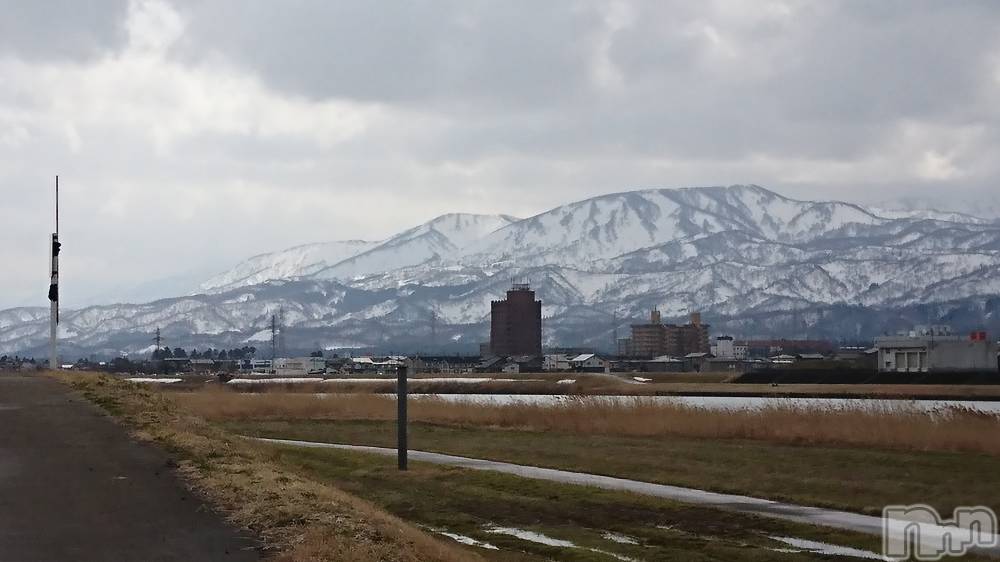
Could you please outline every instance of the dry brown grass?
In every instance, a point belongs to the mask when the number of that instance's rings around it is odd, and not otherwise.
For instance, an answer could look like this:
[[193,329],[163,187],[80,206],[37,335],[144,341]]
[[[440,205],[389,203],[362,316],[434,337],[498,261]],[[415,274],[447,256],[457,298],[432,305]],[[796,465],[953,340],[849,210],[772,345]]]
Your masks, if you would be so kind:
[[[1000,417],[966,409],[951,408],[930,414],[912,407],[902,407],[875,401],[867,409],[831,408],[809,409],[792,405],[774,405],[754,410],[718,411],[639,398],[623,402],[598,398],[575,397],[554,405],[518,403],[499,405],[457,403],[436,399],[410,400],[409,420],[436,424],[643,437],[676,436],[723,439],[750,439],[792,444],[827,444],[910,450],[960,451],[1000,454]],[[395,400],[383,396],[362,394],[317,396],[297,393],[244,394],[223,390],[169,395],[184,409],[207,419],[222,421],[284,419],[347,420],[395,420]]]
[[[420,378],[408,378],[408,388],[411,393],[428,394],[527,394],[618,395],[647,391],[643,385],[629,383],[615,376],[574,373],[514,375],[518,380],[512,380],[510,375],[502,375],[488,381],[471,383],[444,381],[441,376],[423,376],[436,380],[425,381]],[[331,382],[283,383],[264,384],[258,383],[221,385],[213,383],[194,386],[170,385],[163,390],[185,392],[201,389],[209,390],[223,388],[244,392],[259,393],[362,393],[385,394],[394,393],[396,388],[395,379],[387,378],[377,381],[371,379],[353,380],[346,378]],[[573,384],[558,384],[563,379],[575,380]],[[486,376],[472,374],[471,378],[486,378]]]
[[106,376],[83,374],[56,374],[58,378],[72,385],[122,420],[141,439],[158,443],[179,457],[179,471],[192,487],[225,512],[234,523],[254,531],[274,555],[273,559],[285,562],[313,562],[339,560],[415,562],[429,560],[452,562],[482,559],[473,552],[446,544],[359,498],[290,471],[276,462],[274,450],[230,435],[189,412],[178,411],[165,394]]
[[[416,377],[408,380],[411,393],[432,394],[533,394],[666,396],[673,395],[811,397],[906,399],[949,399],[1000,400],[1000,385],[842,384],[739,384],[726,382],[735,375],[723,373],[630,373],[612,374],[554,373],[530,374],[500,375],[499,379],[517,378],[527,380],[493,380],[481,383],[425,382]],[[376,382],[350,382],[349,378],[338,382],[272,384],[220,385],[216,382],[194,381],[165,386],[163,390],[181,392],[221,387],[244,392],[367,393],[385,394],[395,392],[395,381],[390,378]],[[649,383],[638,384],[631,380],[633,376],[651,379]],[[574,379],[574,384],[557,384],[561,379]]]

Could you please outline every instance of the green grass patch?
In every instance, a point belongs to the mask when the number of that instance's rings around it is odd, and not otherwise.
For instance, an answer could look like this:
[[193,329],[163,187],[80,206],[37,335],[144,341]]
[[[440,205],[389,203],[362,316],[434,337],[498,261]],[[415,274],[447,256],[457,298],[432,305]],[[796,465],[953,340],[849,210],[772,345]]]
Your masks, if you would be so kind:
[[[638,560],[809,560],[818,558],[813,554],[779,552],[773,549],[783,547],[768,536],[792,536],[878,551],[878,538],[678,503],[638,495],[529,479],[498,473],[416,463],[405,474],[398,471],[392,458],[347,451],[273,446],[275,462],[355,494],[404,519],[432,529],[461,534],[498,547],[499,552],[477,548],[478,553],[492,560],[542,560],[603,561],[627,558]],[[493,525],[532,531],[573,543],[576,547],[550,546],[488,531]],[[636,544],[622,544],[606,538],[608,531],[633,539]]]
[[[506,430],[413,423],[410,427],[410,447],[415,449],[663,483],[879,515],[883,505],[926,503],[947,514],[959,505],[985,505],[1000,509],[1000,475],[996,456],[970,453],[890,451],[868,448],[784,445],[757,441],[666,437],[652,438],[580,435],[568,433]],[[292,421],[229,422],[224,425],[232,431],[247,435],[378,446],[395,446],[395,423],[386,421]]]

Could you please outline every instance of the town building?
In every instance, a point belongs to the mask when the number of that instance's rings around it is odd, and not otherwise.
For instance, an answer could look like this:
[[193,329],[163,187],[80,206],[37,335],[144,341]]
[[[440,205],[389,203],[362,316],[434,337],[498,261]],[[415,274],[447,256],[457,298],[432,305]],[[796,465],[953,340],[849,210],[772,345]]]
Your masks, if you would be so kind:
[[711,353],[703,352],[693,352],[684,356],[684,360],[687,365],[686,371],[701,372],[707,371],[713,357]]
[[710,353],[717,358],[728,359],[735,359],[735,348],[733,336],[717,336],[711,348]]
[[631,357],[650,358],[662,355],[668,355],[674,357],[682,357],[691,353],[710,353],[709,334],[709,325],[702,323],[700,313],[692,313],[688,325],[663,324],[660,312],[655,308],[651,311],[649,323],[643,324],[632,324]]
[[598,355],[591,353],[581,354],[568,360],[573,371],[580,372],[598,372],[603,373],[609,371],[609,362]]
[[491,312],[490,354],[497,356],[523,356],[528,355],[541,356],[541,301],[535,299],[535,294],[527,284],[514,284],[507,294],[505,300],[491,302]]
[[566,371],[570,371],[570,356],[566,354],[546,354],[543,359],[542,370],[550,372]]
[[960,336],[934,330],[920,332],[912,332],[904,335],[876,337],[875,342],[877,353],[877,364],[879,372],[910,372],[915,373],[944,372],[996,371],[998,367],[996,342],[988,338],[986,332],[980,331],[973,332],[967,336]]
[[675,373],[686,372],[688,367],[686,363],[683,359],[662,355],[639,363],[639,370],[645,372]]
[[501,364],[500,372],[507,374],[538,373],[542,367],[542,357],[537,355],[522,355],[504,358]]
[[749,340],[734,343],[734,354],[738,349],[743,353],[742,359],[755,358],[761,359],[773,357],[777,355],[794,355],[804,353],[820,353],[826,355],[832,354],[835,350],[834,342],[819,340],[767,339],[769,340]]
[[632,337],[626,337],[617,339],[616,346],[616,353],[617,357],[631,357],[635,355],[634,350]]

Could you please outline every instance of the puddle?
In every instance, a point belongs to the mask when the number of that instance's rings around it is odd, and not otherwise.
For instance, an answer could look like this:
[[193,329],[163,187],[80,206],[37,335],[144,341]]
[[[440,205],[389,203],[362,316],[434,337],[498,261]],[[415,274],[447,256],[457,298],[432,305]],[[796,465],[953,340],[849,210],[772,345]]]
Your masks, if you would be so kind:
[[605,539],[619,544],[638,545],[639,541],[635,538],[620,534],[611,532],[604,532],[601,536]]
[[640,562],[636,559],[632,558],[626,556],[611,552],[593,548],[586,548],[584,549],[592,552],[609,556],[617,560],[624,562]]
[[550,546],[569,548],[578,548],[576,544],[572,542],[553,538],[540,533],[515,528],[497,527],[488,527],[485,531],[490,533],[507,535],[527,541]]
[[[815,541],[808,540],[791,537],[785,537],[771,536],[770,539],[784,543],[798,550],[818,554],[849,557],[866,559],[891,561],[892,559],[883,556],[874,552]],[[791,549],[779,549],[783,552],[787,552]]]
[[491,550],[499,550],[499,548],[495,546],[464,535],[429,526],[417,524],[420,528],[430,532],[442,535],[462,544]]
[[462,544],[491,550],[500,550],[495,546],[475,539],[470,537],[454,533],[443,531],[434,531],[439,534],[452,539]]
[[[580,549],[608,556],[623,562],[639,562],[638,560],[615,553],[594,548],[579,546],[570,541],[556,539],[540,533],[521,529],[491,526],[486,528],[486,532],[507,535],[523,540],[549,546]],[[613,533],[605,533],[605,538],[619,543],[619,541],[608,537]],[[634,539],[620,535],[614,535],[614,536],[634,541]],[[621,543],[624,544],[638,544],[635,542]]]

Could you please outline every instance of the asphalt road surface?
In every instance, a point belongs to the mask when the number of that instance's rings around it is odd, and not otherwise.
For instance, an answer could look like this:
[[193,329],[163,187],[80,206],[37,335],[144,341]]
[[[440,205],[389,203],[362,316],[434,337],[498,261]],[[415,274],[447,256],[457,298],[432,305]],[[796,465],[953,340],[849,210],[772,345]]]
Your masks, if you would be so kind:
[[260,559],[254,539],[227,524],[225,519],[189,493],[174,473],[171,457],[152,446],[131,441],[127,433],[90,403],[55,381],[43,378],[0,374],[0,562],[150,562],[183,561],[188,562],[251,561]]

